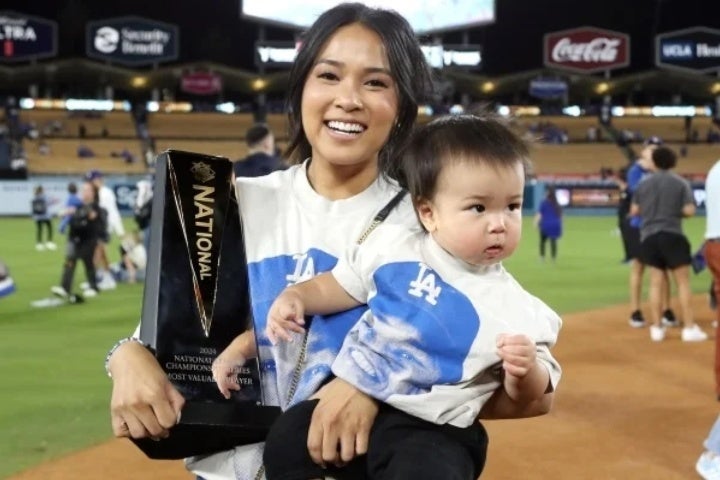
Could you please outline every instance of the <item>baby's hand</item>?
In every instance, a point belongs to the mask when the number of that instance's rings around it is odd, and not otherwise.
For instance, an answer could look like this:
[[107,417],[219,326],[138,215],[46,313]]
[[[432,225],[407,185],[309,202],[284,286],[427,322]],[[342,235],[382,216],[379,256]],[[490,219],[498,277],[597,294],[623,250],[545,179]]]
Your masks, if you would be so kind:
[[241,388],[237,380],[237,375],[244,364],[246,360],[241,356],[233,357],[224,353],[216,358],[212,365],[212,369],[213,377],[220,391],[225,398],[230,399],[231,391],[239,391]]
[[519,334],[499,334],[496,339],[497,353],[503,361],[503,368],[507,375],[519,378],[525,377],[528,373],[536,364],[536,345],[530,338],[525,335]]
[[287,290],[280,294],[270,308],[267,319],[266,334],[273,345],[277,344],[278,340],[285,340],[292,343],[291,331],[301,333],[305,333],[304,324],[304,305],[299,295]]

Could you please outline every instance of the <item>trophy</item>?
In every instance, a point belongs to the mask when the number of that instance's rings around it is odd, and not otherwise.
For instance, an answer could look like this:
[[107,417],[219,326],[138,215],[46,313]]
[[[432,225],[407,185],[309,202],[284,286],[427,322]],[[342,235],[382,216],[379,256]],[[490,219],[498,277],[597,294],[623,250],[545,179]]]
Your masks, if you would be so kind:
[[212,362],[234,338],[252,326],[248,277],[242,227],[232,175],[232,163],[225,158],[170,150],[159,155],[156,165],[155,194],[153,198],[149,249],[139,338],[150,346],[169,379],[186,400],[178,424],[171,428],[167,440],[137,439],[133,440],[149,458],[174,459],[226,450],[239,445],[263,441],[270,426],[280,412],[279,407],[263,406],[258,360],[248,361],[239,371],[237,381],[242,388],[226,400],[219,391],[211,371]]

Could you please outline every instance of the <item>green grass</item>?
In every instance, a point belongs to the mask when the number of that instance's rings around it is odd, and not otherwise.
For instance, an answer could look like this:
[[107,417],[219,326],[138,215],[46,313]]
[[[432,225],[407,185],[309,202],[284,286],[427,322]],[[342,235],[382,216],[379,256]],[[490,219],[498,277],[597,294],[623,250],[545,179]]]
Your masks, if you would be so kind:
[[[49,287],[59,283],[64,239],[58,237],[60,249],[55,252],[35,252],[34,247],[34,223],[28,219],[0,219],[0,256],[9,266],[18,288],[15,294],[0,301],[0,459],[0,478],[41,462],[104,440],[111,436],[108,408],[111,382],[104,374],[103,363],[106,352],[116,340],[132,331],[139,317],[142,287],[137,285],[120,285],[118,290],[102,294],[83,305],[44,309],[30,308],[30,301],[49,296]],[[523,242],[517,253],[506,265],[525,287],[562,313],[578,311],[627,302],[628,265],[621,265],[621,239],[613,234],[615,217],[568,217],[559,247],[559,260],[556,265],[539,263],[537,251],[537,232],[526,218]],[[686,222],[686,232],[696,248],[701,237],[705,219],[697,218]],[[693,286],[698,292],[706,290],[710,277],[705,273],[693,278]],[[76,273],[76,283],[84,279],[84,273],[80,267]],[[117,260],[116,248],[111,248],[111,260]]]

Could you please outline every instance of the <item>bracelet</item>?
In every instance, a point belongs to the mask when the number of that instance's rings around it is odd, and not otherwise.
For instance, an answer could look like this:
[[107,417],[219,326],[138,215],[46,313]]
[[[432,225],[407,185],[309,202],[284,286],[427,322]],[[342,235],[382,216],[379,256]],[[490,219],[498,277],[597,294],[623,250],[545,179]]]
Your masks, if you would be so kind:
[[112,356],[120,346],[128,342],[136,342],[150,351],[153,352],[153,350],[151,346],[140,339],[133,336],[123,338],[113,345],[106,356],[104,366],[106,373],[109,378],[112,378],[112,375],[109,369],[109,361]]

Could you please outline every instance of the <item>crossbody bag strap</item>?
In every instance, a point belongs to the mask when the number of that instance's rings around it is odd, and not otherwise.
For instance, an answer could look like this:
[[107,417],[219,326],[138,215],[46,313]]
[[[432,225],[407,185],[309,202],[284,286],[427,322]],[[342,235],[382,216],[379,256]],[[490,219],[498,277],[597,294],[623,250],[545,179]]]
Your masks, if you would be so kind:
[[376,228],[386,219],[391,212],[404,197],[407,193],[407,190],[402,189],[378,212],[368,227],[356,241],[357,244],[362,244],[372,232]]

